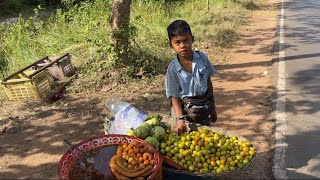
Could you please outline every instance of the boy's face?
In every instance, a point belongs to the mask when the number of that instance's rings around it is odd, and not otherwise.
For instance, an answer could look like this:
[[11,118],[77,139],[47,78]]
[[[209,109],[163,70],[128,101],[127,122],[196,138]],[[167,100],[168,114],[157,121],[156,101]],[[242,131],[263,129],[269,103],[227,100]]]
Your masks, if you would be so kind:
[[187,33],[186,34],[178,35],[171,38],[170,43],[170,47],[174,49],[174,50],[178,55],[178,56],[183,58],[186,59],[191,59],[192,61],[192,55],[193,57],[192,50],[192,45],[194,41],[194,37]]

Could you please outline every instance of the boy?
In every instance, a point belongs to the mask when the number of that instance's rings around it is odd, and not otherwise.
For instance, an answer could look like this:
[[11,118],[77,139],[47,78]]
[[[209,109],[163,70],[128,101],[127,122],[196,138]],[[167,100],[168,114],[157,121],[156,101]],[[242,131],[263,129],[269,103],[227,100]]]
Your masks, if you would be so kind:
[[213,87],[209,76],[215,75],[215,70],[211,64],[207,56],[203,53],[198,51],[194,51],[192,46],[194,39],[190,27],[186,21],[182,20],[176,20],[167,27],[170,47],[174,49],[177,54],[169,65],[167,70],[165,82],[166,88],[166,96],[170,99],[172,107],[171,110],[171,115],[177,119],[178,133],[186,132],[188,128],[187,125],[192,131],[193,126],[197,126],[198,124],[210,126],[210,121],[214,123],[217,119],[217,115],[215,109],[213,94]]

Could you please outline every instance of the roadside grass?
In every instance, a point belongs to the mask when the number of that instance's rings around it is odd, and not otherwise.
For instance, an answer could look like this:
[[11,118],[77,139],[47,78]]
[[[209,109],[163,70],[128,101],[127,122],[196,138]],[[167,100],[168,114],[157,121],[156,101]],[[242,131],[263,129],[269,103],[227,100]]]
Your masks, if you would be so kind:
[[165,73],[167,66],[175,52],[169,48],[166,30],[167,25],[174,20],[183,19],[189,22],[196,40],[194,44],[195,49],[199,49],[209,54],[213,62],[221,62],[227,51],[239,37],[239,30],[246,22],[251,10],[258,9],[263,0],[210,0],[208,11],[206,1],[195,0],[175,1],[133,1],[131,12],[131,34],[130,64],[126,67],[117,68],[115,55],[108,39],[111,31],[109,25],[110,14],[112,6],[111,1],[97,0],[95,1],[83,1],[64,10],[57,9],[53,16],[46,19],[40,18],[39,13],[43,13],[47,10],[40,7],[34,10],[34,15],[27,18],[20,17],[16,24],[0,24],[0,74],[1,78],[45,56],[57,56],[67,52],[71,53],[73,57],[72,61],[77,67],[77,77],[73,84],[83,88],[99,88],[105,84],[115,81],[126,82],[133,78],[146,78]]

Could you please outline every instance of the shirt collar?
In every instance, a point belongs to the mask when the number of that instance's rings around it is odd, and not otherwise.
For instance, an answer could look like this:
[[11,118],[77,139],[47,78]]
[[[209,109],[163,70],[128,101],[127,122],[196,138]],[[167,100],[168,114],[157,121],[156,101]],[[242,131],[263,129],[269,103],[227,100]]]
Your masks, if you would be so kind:
[[[176,70],[179,71],[183,69],[178,59],[178,55],[176,55],[174,59],[175,67],[176,65]],[[193,51],[193,62],[196,62],[194,61],[198,59],[201,58],[199,55],[200,54]]]

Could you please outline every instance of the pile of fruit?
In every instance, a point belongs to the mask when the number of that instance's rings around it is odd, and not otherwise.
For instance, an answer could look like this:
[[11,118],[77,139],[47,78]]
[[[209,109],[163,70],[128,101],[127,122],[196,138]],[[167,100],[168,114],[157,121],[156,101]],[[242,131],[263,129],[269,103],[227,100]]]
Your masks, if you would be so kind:
[[127,135],[135,136],[148,142],[163,156],[165,156],[179,164],[189,171],[194,172],[220,174],[239,169],[250,163],[250,162],[255,156],[256,152],[252,144],[247,141],[240,141],[237,136],[233,136],[229,137],[218,132],[213,132],[206,128],[204,128],[199,131],[194,131],[189,133],[185,133],[180,136],[171,132],[171,127],[165,123],[161,121],[161,117],[157,114],[148,117],[148,119],[135,129],[130,129],[127,133]]
[[150,152],[148,152],[148,149],[146,145],[140,142],[136,141],[132,141],[130,144],[126,143],[118,146],[118,148],[116,154],[111,159],[110,163],[110,167],[112,172],[116,177],[118,179],[146,179],[154,170],[154,166],[156,162],[154,158]]
[[201,130],[183,134],[179,136],[173,133],[169,133],[167,136],[160,141],[160,154],[169,158],[183,166],[186,169],[192,172],[211,173],[215,174],[219,174],[241,168],[246,165],[252,160],[256,153],[254,147],[247,141],[241,141],[235,136],[229,137],[225,135],[222,135],[218,132],[213,132],[206,128],[204,128]]
[[159,150],[159,145],[160,145],[159,141],[165,138],[167,133],[171,133],[170,132],[171,127],[165,123],[160,121],[161,117],[157,114],[148,117],[140,126],[135,129],[129,129],[129,132],[128,130],[127,135],[129,135],[137,137],[146,141],[152,145],[158,152]]

